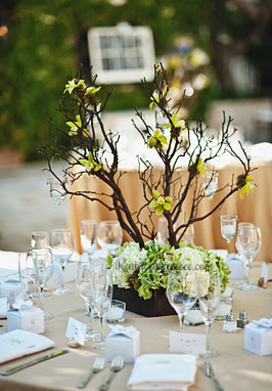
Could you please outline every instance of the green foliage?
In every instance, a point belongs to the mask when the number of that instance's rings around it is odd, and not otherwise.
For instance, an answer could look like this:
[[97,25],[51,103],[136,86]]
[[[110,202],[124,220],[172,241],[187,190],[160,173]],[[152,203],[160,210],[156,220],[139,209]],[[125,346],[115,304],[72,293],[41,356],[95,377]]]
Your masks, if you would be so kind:
[[[108,0],[81,0],[77,2],[70,0],[41,1],[37,0],[2,0],[0,7],[1,17],[0,24],[7,25],[9,30],[7,36],[0,36],[0,91],[0,145],[12,145],[24,152],[28,159],[36,159],[39,144],[51,141],[53,137],[52,128],[49,121],[51,114],[57,120],[54,110],[66,77],[70,78],[75,68],[82,62],[86,70],[90,66],[87,45],[86,33],[91,27],[106,26],[114,26],[119,22],[126,21],[132,25],[148,25],[152,29],[155,41],[155,50],[158,57],[171,52],[175,39],[182,35],[191,36],[199,47],[209,51],[209,29],[211,24],[220,23],[224,33],[238,39],[250,26],[242,14],[232,9],[225,11],[219,19],[214,17],[217,5],[222,3],[217,0],[199,0],[190,2],[186,0],[128,0],[121,6],[113,6]],[[115,90],[115,97],[109,101],[108,110],[120,110],[147,107],[146,100],[142,92],[139,93],[139,83],[128,86],[112,86]],[[202,95],[201,105],[195,110],[204,114],[207,101],[213,96],[206,91]],[[259,59],[263,59],[262,45],[255,50],[259,55]],[[265,66],[266,60],[257,62],[256,66]],[[265,75],[270,79],[270,70]],[[265,79],[261,82],[266,85]]]

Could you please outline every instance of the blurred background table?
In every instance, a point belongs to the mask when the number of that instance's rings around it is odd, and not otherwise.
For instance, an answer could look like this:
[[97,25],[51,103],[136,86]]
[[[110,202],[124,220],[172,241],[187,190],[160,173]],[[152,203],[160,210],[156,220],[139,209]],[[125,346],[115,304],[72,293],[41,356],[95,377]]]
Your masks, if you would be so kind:
[[[241,200],[238,191],[235,196],[238,218],[240,222],[251,222],[260,227],[262,232],[262,247],[256,259],[261,261],[272,262],[272,253],[270,247],[270,235],[272,219],[272,155],[265,154],[265,142],[263,146],[259,144],[257,157],[252,160],[251,166],[258,169],[252,172],[254,180],[258,187],[256,191],[251,192]],[[99,221],[106,220],[116,220],[116,216],[114,212],[109,212],[107,209],[96,202],[91,202],[80,196],[76,196],[70,201],[68,222],[74,233],[77,251],[81,253],[80,236],[80,224],[81,220],[88,219]],[[219,218],[222,211],[219,211],[203,221],[195,224],[195,239],[194,243],[210,249],[227,249],[229,253],[236,252],[235,243],[235,239],[229,244],[221,237],[220,222]],[[137,170],[131,168],[128,163],[125,175],[120,180],[121,186],[125,197],[130,206],[132,211],[137,212],[143,204],[142,186],[139,179]],[[98,179],[88,175],[84,175],[81,179],[76,182],[74,186],[74,190],[91,190],[99,193],[104,192],[108,192],[109,188]],[[222,168],[218,167],[219,175],[219,188],[231,181],[233,175],[234,181],[237,176],[243,172],[241,167],[234,164],[230,164],[224,165],[222,161]],[[215,205],[220,196],[215,194],[213,200],[205,199],[200,205],[198,215],[203,215]],[[160,167],[153,170],[156,177],[160,174]],[[186,199],[185,208],[189,210],[190,200]],[[130,240],[129,236],[125,234],[123,240]],[[263,156],[261,156],[263,148]]]

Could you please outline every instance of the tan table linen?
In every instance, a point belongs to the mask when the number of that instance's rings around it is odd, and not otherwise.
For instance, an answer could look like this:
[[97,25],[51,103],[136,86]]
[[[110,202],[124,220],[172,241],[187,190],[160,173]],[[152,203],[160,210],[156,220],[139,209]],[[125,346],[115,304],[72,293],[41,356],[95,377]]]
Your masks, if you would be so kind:
[[[212,327],[212,347],[220,352],[220,356],[211,360],[215,372],[225,391],[272,390],[272,356],[266,356],[260,357],[244,349],[244,330],[240,330],[235,334],[227,334],[222,331],[223,321],[215,321]],[[77,390],[76,386],[85,376],[90,369],[96,355],[104,355],[104,352],[93,349],[86,342],[86,346],[75,349],[69,348],[70,353],[38,364],[6,377],[0,375],[0,391],[6,391],[64,391]],[[72,317],[88,324],[89,319],[84,315],[83,302],[76,290],[74,283],[66,284],[75,289],[75,293],[69,296],[60,297],[54,295],[44,300],[44,308],[54,314],[54,319],[46,322],[44,335],[50,338],[56,342],[56,348],[47,350],[47,353],[66,348],[68,340],[65,335],[68,319]],[[153,318],[145,318],[135,314],[127,313],[127,319],[122,325],[126,326],[133,325],[140,330],[140,354],[149,353],[169,353],[169,331],[179,331],[178,318],[174,316]],[[235,290],[234,297],[233,314],[236,319],[240,310],[246,310],[249,319],[272,318],[272,282],[269,288],[246,292]],[[202,369],[203,359],[199,359],[195,385],[191,387],[190,391],[209,391],[216,390],[212,380],[205,376]],[[133,364],[125,364],[124,369],[115,376],[110,386],[110,391],[119,391],[126,390],[126,386]],[[107,376],[110,363],[106,363],[106,369],[95,375],[85,390],[95,391]],[[40,353],[16,360],[1,365],[0,370],[7,369],[46,354],[44,351]],[[256,281],[261,274],[261,263],[253,263],[251,274],[252,279]],[[205,326],[186,326],[186,331],[192,333],[205,333]],[[269,265],[270,278],[272,271],[272,265]],[[0,321],[5,326],[7,321]],[[109,332],[108,325],[105,327]]]
[[[271,240],[272,208],[272,161],[266,162],[252,163],[252,167],[259,167],[253,172],[254,182],[258,187],[257,191],[252,192],[241,201],[238,191],[235,195],[237,207],[237,214],[240,222],[251,222],[261,227],[263,239],[261,249],[256,259],[261,261],[272,262]],[[88,219],[99,221],[112,219],[116,221],[116,216],[114,212],[110,212],[103,206],[96,202],[89,201],[82,197],[76,196],[70,201],[69,210],[69,225],[74,233],[77,251],[81,253],[80,236],[80,226],[81,220]],[[222,238],[220,228],[220,221],[219,219],[221,212],[219,211],[201,222],[195,224],[195,244],[211,249],[215,248],[220,249],[227,249],[229,253],[236,252],[235,243],[235,239],[229,244]],[[128,171],[122,178],[120,182],[123,193],[132,211],[137,212],[143,204],[142,187],[136,171]],[[91,190],[100,193],[104,192],[109,193],[109,188],[96,178],[85,175],[75,183],[74,190]],[[241,167],[233,166],[227,166],[219,170],[219,188],[224,186],[227,182],[231,182],[233,173],[235,178],[242,173]],[[215,206],[220,196],[215,195],[213,200],[205,199],[199,208],[199,215],[204,215]],[[190,197],[188,197],[184,206],[188,213],[190,206]],[[157,177],[160,173],[159,169],[155,169],[153,174]],[[124,241],[130,240],[129,236],[125,232]],[[108,202],[108,199],[103,198]]]

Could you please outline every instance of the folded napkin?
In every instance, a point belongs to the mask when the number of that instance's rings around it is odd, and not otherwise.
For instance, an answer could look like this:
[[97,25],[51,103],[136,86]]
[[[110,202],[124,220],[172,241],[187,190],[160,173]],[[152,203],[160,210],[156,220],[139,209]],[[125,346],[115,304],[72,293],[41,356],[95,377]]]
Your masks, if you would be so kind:
[[0,364],[14,359],[28,355],[51,348],[56,345],[53,341],[48,338],[38,334],[27,331],[17,329],[0,336]]
[[173,390],[186,391],[188,387],[194,384],[197,367],[196,364],[196,357],[192,355],[182,354],[148,354],[140,356],[136,360],[127,384],[129,390],[165,390],[163,391]]

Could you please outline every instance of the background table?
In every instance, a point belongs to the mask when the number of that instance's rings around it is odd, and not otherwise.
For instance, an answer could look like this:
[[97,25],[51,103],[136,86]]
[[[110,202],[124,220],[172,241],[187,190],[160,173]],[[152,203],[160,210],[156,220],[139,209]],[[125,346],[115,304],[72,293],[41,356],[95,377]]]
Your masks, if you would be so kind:
[[[264,161],[259,160],[252,162],[252,167],[259,167],[253,173],[254,181],[257,185],[258,189],[252,192],[241,201],[238,191],[235,195],[237,210],[237,214],[240,222],[251,222],[261,227],[262,235],[262,247],[256,259],[268,262],[272,262],[272,256],[270,238],[272,219],[272,160]],[[96,202],[91,202],[80,196],[74,196],[70,202],[69,209],[69,225],[74,233],[77,251],[81,253],[80,236],[80,226],[81,220],[88,219],[96,220],[98,222],[104,220],[116,220],[116,216],[114,212],[109,212],[107,209]],[[201,222],[195,224],[195,239],[194,243],[209,249],[226,249],[230,252],[236,252],[235,243],[235,239],[229,244],[222,238],[220,228],[220,211]],[[128,170],[121,180],[121,187],[124,195],[131,208],[131,210],[137,212],[143,203],[142,189],[137,170]],[[74,186],[74,190],[91,190],[99,193],[104,192],[108,192],[109,188],[98,179],[85,174],[81,179],[76,182]],[[219,170],[219,187],[231,181],[233,174],[235,179],[242,171],[240,166],[234,165],[227,165]],[[218,199],[219,195],[215,195],[213,200],[204,199],[199,208],[199,215],[204,214],[213,207]],[[184,209],[189,211],[190,203],[190,197],[187,197]],[[160,170],[155,168],[154,175],[157,176],[160,174]],[[124,240],[130,240],[129,236],[125,234]]]
[[[244,330],[240,330],[235,334],[227,334],[222,331],[223,321],[215,321],[212,327],[212,346],[220,352],[220,356],[211,360],[215,372],[225,391],[237,390],[241,391],[258,390],[267,391],[272,389],[271,356],[260,357],[244,349]],[[90,369],[96,356],[105,353],[92,349],[87,342],[85,347],[70,350],[68,354],[47,361],[28,368],[7,377],[0,376],[0,391],[73,391],[77,390],[76,386],[85,376]],[[65,336],[68,318],[72,317],[88,324],[88,318],[84,315],[83,302],[76,291],[71,296],[53,296],[44,299],[44,308],[54,314],[54,319],[46,322],[44,335],[56,341],[56,348],[45,351],[50,352],[66,348],[68,340]],[[140,332],[140,354],[151,353],[169,353],[169,335],[170,331],[179,332],[178,316],[172,316],[156,318],[144,318],[127,312],[127,318],[123,325],[127,326],[134,325]],[[260,288],[256,291],[246,292],[235,290],[234,295],[233,312],[235,319],[241,310],[246,310],[249,319],[259,319],[263,317],[272,317],[272,283],[267,290]],[[203,359],[199,359],[195,384],[188,390],[193,391],[214,391],[215,387],[212,380],[205,376],[202,369]],[[131,372],[132,364],[125,364],[124,369],[115,376],[110,386],[110,391],[122,391],[126,389],[126,384]],[[86,390],[97,391],[99,386],[107,377],[110,363],[106,363],[106,369],[94,377],[87,386]],[[44,351],[36,354],[0,365],[0,371],[28,361],[45,354]],[[186,331],[190,333],[205,333],[205,326],[186,326]],[[261,274],[261,264],[255,263],[251,275],[255,282]],[[269,265],[270,277],[272,272],[272,265]],[[69,286],[75,289],[74,284],[70,282]],[[1,320],[0,323],[6,324],[6,320]]]

